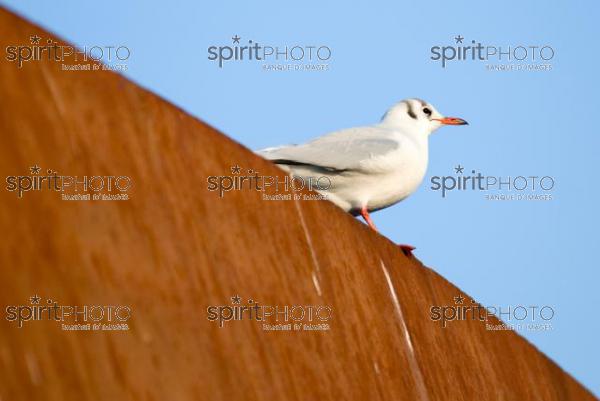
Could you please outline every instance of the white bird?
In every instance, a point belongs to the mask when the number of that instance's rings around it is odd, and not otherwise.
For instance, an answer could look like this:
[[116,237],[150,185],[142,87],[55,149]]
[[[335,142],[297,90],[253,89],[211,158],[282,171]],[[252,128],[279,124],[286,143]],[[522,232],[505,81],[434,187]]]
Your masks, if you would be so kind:
[[[419,99],[413,98],[401,101],[390,108],[378,124],[341,130],[324,135],[304,144],[274,147],[260,150],[256,153],[277,164],[293,176],[300,177],[305,181],[320,182],[323,186],[322,190],[316,189],[339,207],[355,216],[361,215],[373,230],[378,231],[368,213],[388,207],[401,201],[417,190],[425,175],[428,162],[428,136],[443,125],[466,125],[467,121],[454,117],[443,117],[431,104]],[[404,251],[410,253],[415,247],[404,245],[400,245]]]

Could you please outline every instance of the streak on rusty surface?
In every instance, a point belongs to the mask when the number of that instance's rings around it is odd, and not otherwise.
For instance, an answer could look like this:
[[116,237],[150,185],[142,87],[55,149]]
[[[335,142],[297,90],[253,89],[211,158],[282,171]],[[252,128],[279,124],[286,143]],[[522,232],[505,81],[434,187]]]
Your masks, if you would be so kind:
[[[491,332],[479,321],[456,322],[443,329],[429,318],[429,306],[448,304],[461,291],[415,259],[407,259],[393,244],[326,202],[265,202],[258,191],[231,191],[221,199],[206,189],[206,176],[228,174],[232,164],[283,177],[278,169],[220,133],[118,75],[103,71],[64,72],[56,61],[29,62],[20,69],[3,58],[0,62],[0,176],[27,175],[34,164],[70,175],[129,175],[134,184],[130,200],[119,202],[68,202],[52,191],[28,192],[21,200],[3,188],[0,192],[0,267],[2,317],[0,325],[0,397],[1,401],[34,400],[389,400],[580,400],[595,399],[587,390],[521,337],[509,331]],[[21,330],[4,318],[5,306],[25,304],[34,293],[67,305],[130,305],[133,312],[129,332],[67,332],[51,321],[28,322]],[[264,305],[332,305],[334,313],[330,332],[268,332],[252,321],[229,322],[223,329],[206,319],[206,306],[227,304],[234,294],[260,301]],[[46,39],[52,35],[4,10],[0,10],[0,50],[10,45],[27,45],[32,34]]]

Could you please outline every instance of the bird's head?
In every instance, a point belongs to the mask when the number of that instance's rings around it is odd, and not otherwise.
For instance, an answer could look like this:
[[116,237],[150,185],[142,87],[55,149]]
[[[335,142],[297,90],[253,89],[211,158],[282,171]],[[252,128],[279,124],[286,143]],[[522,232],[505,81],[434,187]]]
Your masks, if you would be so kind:
[[408,132],[423,133],[428,136],[443,125],[464,125],[468,124],[465,120],[455,117],[446,117],[442,115],[430,104],[420,99],[412,98],[403,100],[391,107],[382,118],[382,124],[400,128]]

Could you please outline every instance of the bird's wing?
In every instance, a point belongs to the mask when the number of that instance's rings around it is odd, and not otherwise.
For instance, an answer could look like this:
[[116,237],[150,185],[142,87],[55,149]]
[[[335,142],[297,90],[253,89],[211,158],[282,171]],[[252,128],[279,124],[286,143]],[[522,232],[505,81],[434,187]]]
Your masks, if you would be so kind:
[[333,171],[339,171],[362,170],[368,162],[376,158],[384,156],[388,153],[398,149],[401,144],[396,140],[391,138],[388,131],[378,127],[360,127],[335,132],[318,138],[305,144],[284,146],[264,149],[257,151],[258,154],[278,164],[308,166]]

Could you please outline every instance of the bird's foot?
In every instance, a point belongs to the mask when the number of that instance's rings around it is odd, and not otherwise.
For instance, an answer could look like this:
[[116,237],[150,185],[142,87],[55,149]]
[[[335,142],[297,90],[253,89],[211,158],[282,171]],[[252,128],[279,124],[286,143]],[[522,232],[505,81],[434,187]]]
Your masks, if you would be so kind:
[[412,251],[416,249],[414,246],[403,244],[398,244],[398,245],[404,254],[409,257],[412,256],[413,256]]

